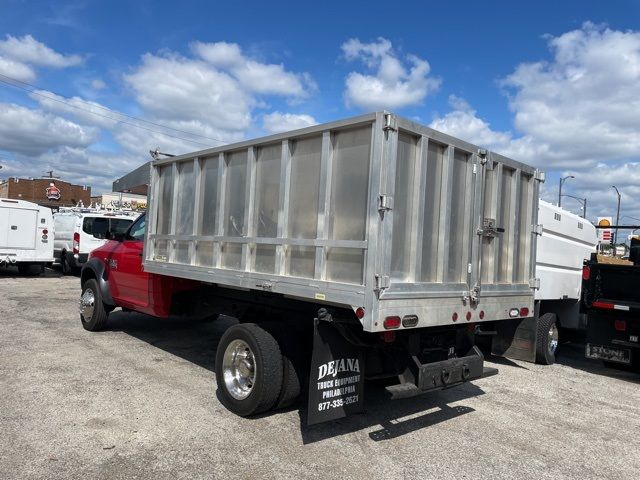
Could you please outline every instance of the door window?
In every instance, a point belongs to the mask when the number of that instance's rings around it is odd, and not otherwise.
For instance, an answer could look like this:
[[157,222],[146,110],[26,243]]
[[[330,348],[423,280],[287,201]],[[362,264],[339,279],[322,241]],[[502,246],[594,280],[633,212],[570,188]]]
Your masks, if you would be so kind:
[[101,239],[106,238],[106,234],[109,229],[109,219],[102,217],[86,217],[83,221],[83,231],[88,234],[96,238]]
[[125,233],[128,228],[131,224],[133,220],[127,219],[120,219],[112,218],[110,221],[110,231],[113,233]]
[[129,232],[129,239],[142,241],[144,238],[146,227],[146,215],[141,215],[134,223],[131,228]]

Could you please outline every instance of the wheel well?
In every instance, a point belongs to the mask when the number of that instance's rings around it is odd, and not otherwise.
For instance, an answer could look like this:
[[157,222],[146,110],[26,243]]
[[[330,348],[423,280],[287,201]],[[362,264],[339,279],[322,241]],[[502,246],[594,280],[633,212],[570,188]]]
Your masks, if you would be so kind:
[[85,284],[87,280],[92,279],[97,279],[97,278],[94,271],[90,268],[86,268],[82,270],[81,275],[81,285]]

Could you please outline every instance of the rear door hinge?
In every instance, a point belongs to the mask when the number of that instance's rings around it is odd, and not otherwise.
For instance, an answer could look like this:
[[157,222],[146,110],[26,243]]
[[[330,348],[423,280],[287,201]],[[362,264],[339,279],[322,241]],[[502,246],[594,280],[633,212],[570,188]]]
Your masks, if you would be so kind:
[[536,235],[541,236],[543,232],[543,226],[542,224],[532,225],[532,233]]
[[390,280],[389,276],[379,275],[381,274],[375,274],[375,289],[374,289],[378,297],[379,297],[382,292],[389,287],[390,281]]
[[384,116],[384,122],[383,131],[387,132],[388,131],[397,131],[397,125],[396,118],[390,113],[385,113]]
[[388,211],[393,209],[393,196],[388,195],[384,194],[380,194],[379,197],[379,206],[378,211],[383,212]]
[[538,278],[533,278],[529,280],[529,284],[530,288],[537,290],[541,289],[540,288],[540,279]]

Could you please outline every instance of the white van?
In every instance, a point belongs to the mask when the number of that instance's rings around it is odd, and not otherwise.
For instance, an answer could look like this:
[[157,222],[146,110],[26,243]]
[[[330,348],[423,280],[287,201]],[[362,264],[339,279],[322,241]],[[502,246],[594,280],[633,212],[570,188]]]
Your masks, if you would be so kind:
[[89,209],[75,209],[59,212],[54,215],[55,231],[54,252],[55,262],[61,265],[63,273],[67,274],[80,267],[87,261],[89,252],[107,242],[109,233],[124,233],[132,222],[137,218],[138,213],[120,213],[102,212]]
[[46,264],[53,262],[53,229],[54,225],[51,209],[37,204],[21,200],[5,199],[0,199],[0,265],[8,265],[17,264],[20,274],[32,274],[36,275],[42,273]]

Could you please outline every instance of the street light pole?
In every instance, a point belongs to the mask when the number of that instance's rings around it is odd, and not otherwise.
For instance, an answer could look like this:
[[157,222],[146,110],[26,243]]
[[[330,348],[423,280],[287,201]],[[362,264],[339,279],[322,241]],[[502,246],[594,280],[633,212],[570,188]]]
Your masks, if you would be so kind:
[[572,198],[578,200],[582,205],[582,211],[583,209],[582,217],[586,219],[587,199],[588,198],[583,198],[568,194],[564,194],[561,196],[564,196]]
[[558,203],[558,207],[561,207],[562,189],[563,184],[566,180],[572,178],[576,178],[572,175],[568,175],[570,176],[562,177],[560,179],[559,186]]
[[[614,188],[616,192],[617,196],[617,209],[616,222],[616,226],[620,225],[619,224],[619,217],[620,209],[621,195],[618,189],[615,185],[612,185],[612,188]],[[617,237],[618,229],[615,229],[614,236],[614,246],[617,242]]]

